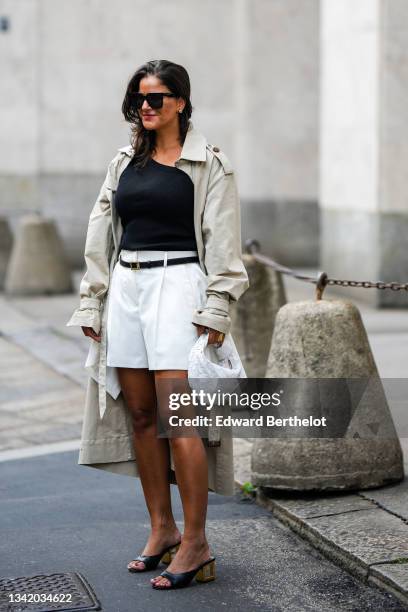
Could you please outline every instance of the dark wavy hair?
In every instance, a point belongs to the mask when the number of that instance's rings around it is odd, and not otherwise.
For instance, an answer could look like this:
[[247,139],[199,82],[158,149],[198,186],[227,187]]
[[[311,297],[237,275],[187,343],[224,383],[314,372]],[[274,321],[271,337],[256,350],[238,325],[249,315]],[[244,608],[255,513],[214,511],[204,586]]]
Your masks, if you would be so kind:
[[185,106],[182,113],[178,113],[180,133],[180,141],[183,145],[188,128],[188,124],[193,108],[190,99],[190,81],[188,73],[183,66],[167,60],[152,60],[140,66],[129,80],[122,106],[122,112],[125,120],[131,124],[131,144],[134,150],[132,163],[139,167],[144,166],[150,157],[156,143],[156,132],[145,128],[137,110],[132,101],[131,92],[138,92],[141,79],[148,75],[153,75],[160,79],[165,86],[173,93],[185,100]]

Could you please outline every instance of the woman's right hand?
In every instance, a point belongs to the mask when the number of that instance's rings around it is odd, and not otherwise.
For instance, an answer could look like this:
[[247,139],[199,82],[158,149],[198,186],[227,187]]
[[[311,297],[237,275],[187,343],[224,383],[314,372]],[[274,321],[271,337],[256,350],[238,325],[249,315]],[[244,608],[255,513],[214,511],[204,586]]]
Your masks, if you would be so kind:
[[82,329],[85,336],[87,336],[98,342],[102,341],[101,340],[101,336],[96,334],[96,332],[90,327],[81,326]]
[[215,344],[216,348],[220,348],[225,338],[225,334],[214,329],[199,324],[193,323],[197,329],[198,336],[208,332],[209,336],[208,340],[208,344]]

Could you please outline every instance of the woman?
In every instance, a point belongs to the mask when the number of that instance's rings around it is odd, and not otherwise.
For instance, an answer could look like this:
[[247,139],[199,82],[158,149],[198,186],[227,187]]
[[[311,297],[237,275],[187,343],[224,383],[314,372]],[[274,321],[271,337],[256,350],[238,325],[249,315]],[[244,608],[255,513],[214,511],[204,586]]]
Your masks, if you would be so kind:
[[[237,300],[249,286],[248,277],[242,261],[239,201],[233,170],[226,156],[216,147],[212,147],[191,123],[190,81],[183,66],[159,59],[141,66],[130,79],[122,106],[123,115],[132,127],[132,144],[122,148],[110,164],[106,178],[90,217],[85,250],[86,272],[80,284],[81,305],[66,325],[79,325],[93,341],[87,363],[93,377],[88,381],[87,406],[96,393],[95,386],[98,382],[99,418],[86,410],[83,431],[83,448],[93,449],[108,415],[115,431],[111,438],[118,445],[118,417],[124,412],[114,411],[108,393],[115,399],[120,388],[132,427],[134,456],[113,455],[105,439],[92,459],[82,457],[82,464],[104,466],[116,461],[119,466],[131,460],[136,463],[151,521],[151,533],[141,554],[127,566],[129,571],[140,572],[155,569],[161,560],[170,564],[165,572],[151,579],[153,588],[185,587],[192,579],[207,581],[215,578],[215,558],[211,556],[205,532],[208,489],[217,490],[216,484],[209,486],[209,458],[212,484],[216,457],[199,436],[158,438],[157,416],[165,415],[172,386],[187,383],[188,353],[200,334],[209,333],[208,342],[220,346],[230,329],[229,302]],[[182,538],[172,515],[170,485],[176,478],[184,513],[184,530]]]

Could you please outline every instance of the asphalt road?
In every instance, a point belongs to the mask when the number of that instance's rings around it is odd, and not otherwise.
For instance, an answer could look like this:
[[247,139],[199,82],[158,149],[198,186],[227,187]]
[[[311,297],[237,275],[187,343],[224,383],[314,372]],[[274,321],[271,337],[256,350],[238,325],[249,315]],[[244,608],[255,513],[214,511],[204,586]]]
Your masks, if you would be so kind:
[[[214,582],[205,584],[192,583],[190,587],[169,592],[156,591],[151,588],[149,580],[153,573],[132,574],[126,571],[126,563],[142,550],[148,533],[149,523],[139,479],[119,476],[77,465],[77,451],[5,462],[0,465],[0,506],[1,540],[0,577],[16,577],[45,573],[77,571],[83,574],[95,591],[104,612],[181,611],[193,608],[195,612],[220,610],[305,611],[359,611],[407,610],[391,596],[361,583],[326,559],[277,521],[265,510],[239,495],[227,497],[210,494],[208,513],[207,532],[212,554],[216,556],[217,578]],[[172,485],[175,517],[182,529],[182,511],[177,489]]]

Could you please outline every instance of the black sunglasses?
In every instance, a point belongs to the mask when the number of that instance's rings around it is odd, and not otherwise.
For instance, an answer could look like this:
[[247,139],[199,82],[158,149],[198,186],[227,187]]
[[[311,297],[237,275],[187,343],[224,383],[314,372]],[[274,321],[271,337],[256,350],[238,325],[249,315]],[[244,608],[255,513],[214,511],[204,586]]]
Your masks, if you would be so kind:
[[137,109],[141,108],[143,104],[145,99],[146,99],[150,107],[154,109],[160,109],[163,105],[163,97],[178,97],[173,93],[166,93],[162,92],[154,93],[149,93],[145,95],[141,93],[135,92],[129,92],[133,103]]

